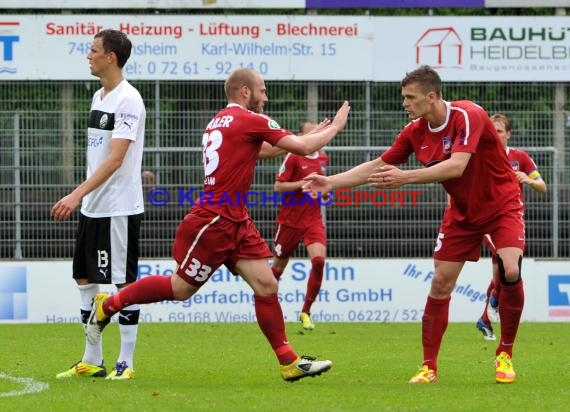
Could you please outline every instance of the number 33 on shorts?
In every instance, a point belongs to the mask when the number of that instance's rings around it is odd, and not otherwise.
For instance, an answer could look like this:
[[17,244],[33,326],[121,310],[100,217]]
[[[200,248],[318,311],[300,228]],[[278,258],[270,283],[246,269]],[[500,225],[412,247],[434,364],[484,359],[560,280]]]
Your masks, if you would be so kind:
[[205,282],[208,278],[211,272],[212,272],[212,268],[206,265],[204,265],[195,258],[192,258],[190,263],[184,271],[185,274],[193,278],[198,282]]

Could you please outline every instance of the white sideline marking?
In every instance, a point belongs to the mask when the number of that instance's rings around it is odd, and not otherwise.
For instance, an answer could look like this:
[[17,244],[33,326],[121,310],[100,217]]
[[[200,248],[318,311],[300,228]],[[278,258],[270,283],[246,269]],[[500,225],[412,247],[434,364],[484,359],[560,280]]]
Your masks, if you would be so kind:
[[33,393],[40,392],[49,388],[49,385],[46,383],[36,381],[31,378],[22,378],[14,377],[1,373],[0,374],[0,379],[4,379],[25,385],[24,389],[20,390],[16,390],[8,392],[0,393],[0,397],[17,396]]

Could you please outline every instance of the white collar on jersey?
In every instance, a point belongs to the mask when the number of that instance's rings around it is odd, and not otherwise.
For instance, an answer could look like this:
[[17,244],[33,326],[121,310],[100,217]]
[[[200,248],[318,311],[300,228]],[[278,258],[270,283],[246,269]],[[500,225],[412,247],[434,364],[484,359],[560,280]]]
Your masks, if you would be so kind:
[[315,159],[319,157],[319,155],[318,151],[317,151],[313,153],[308,155],[305,155],[306,158],[311,159]]
[[444,101],[444,102],[446,106],[446,117],[444,123],[440,126],[436,128],[432,128],[429,122],[427,122],[429,131],[434,133],[445,129],[449,121],[451,109],[451,103],[447,101]]

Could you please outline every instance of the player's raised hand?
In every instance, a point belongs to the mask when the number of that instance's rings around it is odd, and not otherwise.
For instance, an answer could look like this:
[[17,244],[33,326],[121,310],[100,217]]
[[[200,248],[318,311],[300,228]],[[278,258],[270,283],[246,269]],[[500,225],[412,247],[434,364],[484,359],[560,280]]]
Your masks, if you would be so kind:
[[344,101],[343,105],[340,107],[335,116],[335,117],[332,122],[331,125],[337,127],[339,131],[343,129],[348,119],[348,115],[350,111],[351,108],[348,101]]
[[312,130],[307,134],[315,133],[320,131],[327,127],[332,123],[330,119],[326,118],[319,123],[316,128]]

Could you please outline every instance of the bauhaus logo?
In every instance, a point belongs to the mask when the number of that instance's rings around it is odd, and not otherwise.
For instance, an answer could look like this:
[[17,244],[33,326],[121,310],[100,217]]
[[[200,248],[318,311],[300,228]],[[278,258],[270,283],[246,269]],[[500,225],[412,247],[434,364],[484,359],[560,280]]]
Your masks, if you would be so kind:
[[419,65],[429,65],[435,68],[463,68],[463,42],[454,27],[437,27],[430,28],[423,33],[415,44],[416,62]]
[[555,317],[570,317],[570,275],[548,275],[548,293],[549,315]]

